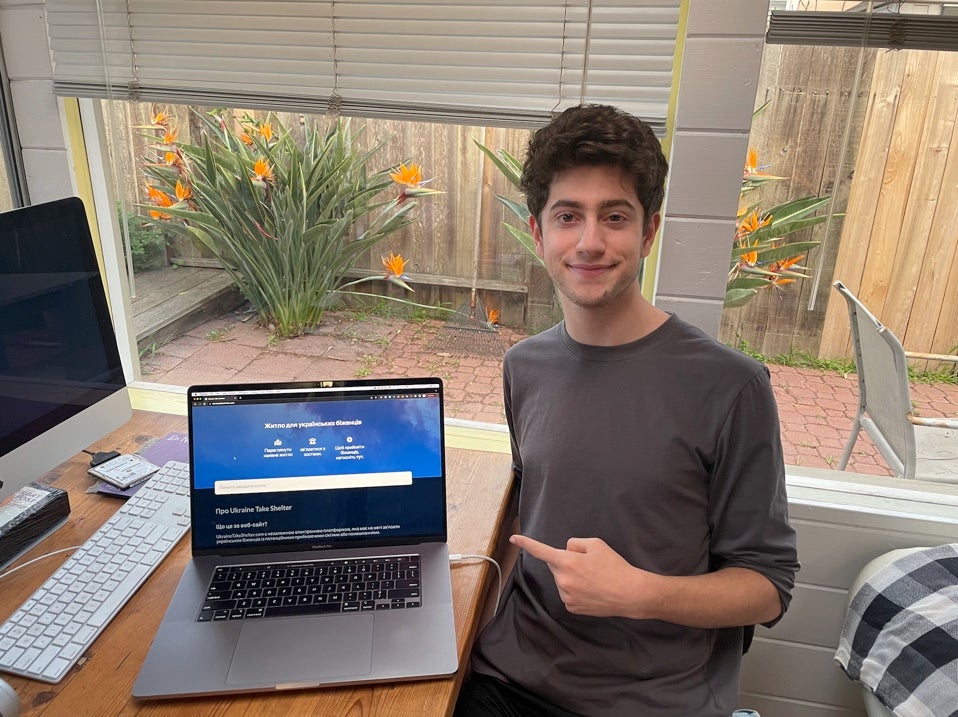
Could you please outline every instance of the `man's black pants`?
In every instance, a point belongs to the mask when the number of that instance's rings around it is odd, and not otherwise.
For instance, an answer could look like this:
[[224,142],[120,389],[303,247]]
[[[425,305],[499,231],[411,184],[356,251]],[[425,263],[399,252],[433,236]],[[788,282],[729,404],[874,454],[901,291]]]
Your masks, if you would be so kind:
[[463,685],[453,717],[579,717],[576,714],[554,705],[531,693],[487,675],[472,673]]

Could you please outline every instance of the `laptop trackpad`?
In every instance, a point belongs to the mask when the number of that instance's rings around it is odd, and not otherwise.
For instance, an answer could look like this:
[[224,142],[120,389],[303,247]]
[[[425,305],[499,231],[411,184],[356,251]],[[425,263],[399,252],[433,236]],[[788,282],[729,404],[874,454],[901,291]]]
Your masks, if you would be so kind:
[[324,678],[329,678],[368,674],[371,669],[373,614],[361,614],[289,619],[267,619],[247,621],[241,631],[227,677],[227,684],[279,684],[320,681]]

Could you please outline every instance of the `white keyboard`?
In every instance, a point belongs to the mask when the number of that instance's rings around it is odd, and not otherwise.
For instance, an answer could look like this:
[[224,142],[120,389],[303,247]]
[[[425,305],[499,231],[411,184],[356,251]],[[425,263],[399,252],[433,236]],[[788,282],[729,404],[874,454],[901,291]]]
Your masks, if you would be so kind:
[[189,529],[189,467],[185,463],[169,462],[155,474],[54,573],[0,628],[0,670],[45,682],[58,683]]

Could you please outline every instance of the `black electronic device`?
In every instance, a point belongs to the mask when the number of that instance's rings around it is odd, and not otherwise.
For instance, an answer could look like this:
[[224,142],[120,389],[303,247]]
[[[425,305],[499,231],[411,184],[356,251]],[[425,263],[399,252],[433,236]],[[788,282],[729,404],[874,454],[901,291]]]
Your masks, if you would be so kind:
[[132,413],[119,351],[85,209],[80,199],[72,197],[0,213],[0,499],[7,498],[127,422]]

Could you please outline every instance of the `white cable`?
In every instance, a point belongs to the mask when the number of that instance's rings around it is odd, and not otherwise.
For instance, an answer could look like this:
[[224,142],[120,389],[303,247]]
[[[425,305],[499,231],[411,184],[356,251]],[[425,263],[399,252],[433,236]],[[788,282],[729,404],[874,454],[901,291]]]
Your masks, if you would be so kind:
[[59,553],[70,551],[74,551],[82,547],[78,545],[57,550],[40,556],[24,563],[1,574],[0,575],[0,579],[5,578],[15,572],[34,563]]
[[488,556],[475,554],[449,554],[450,562],[457,562],[471,559],[487,561],[495,567],[497,575],[496,597],[493,611],[493,615],[497,615],[502,588],[502,574],[500,566],[495,560]]

